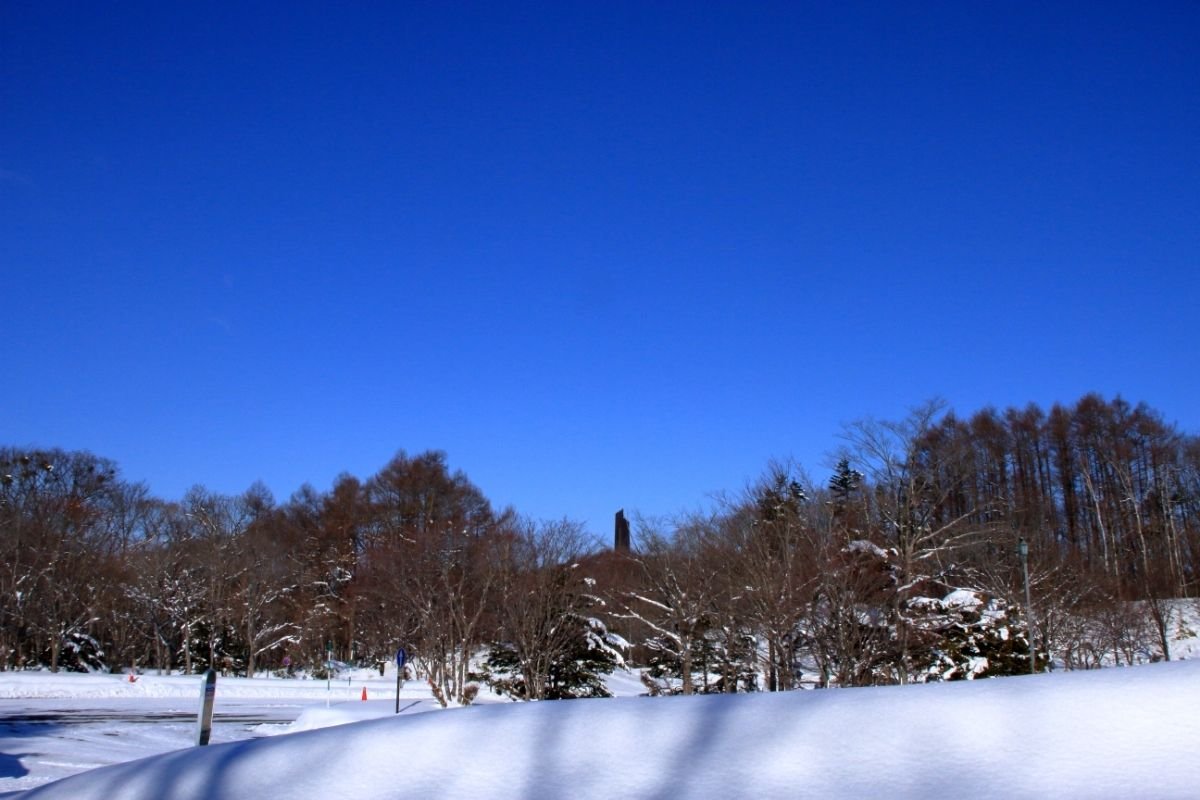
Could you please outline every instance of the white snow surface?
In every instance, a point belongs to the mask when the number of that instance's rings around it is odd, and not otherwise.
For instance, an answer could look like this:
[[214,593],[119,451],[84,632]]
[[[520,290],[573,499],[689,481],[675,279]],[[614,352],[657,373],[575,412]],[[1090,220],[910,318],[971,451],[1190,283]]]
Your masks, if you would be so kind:
[[[265,797],[578,798],[926,798],[954,796],[980,798],[1194,798],[1200,796],[1200,661],[1183,661],[1134,667],[945,684],[725,696],[667,697],[495,704],[393,717],[395,699],[308,705],[294,726],[277,726],[278,732],[344,722],[335,726],[179,750],[79,773],[16,796],[20,798],[94,800],[261,800]],[[73,683],[62,678],[0,673],[0,694],[13,699],[39,680],[63,693]],[[259,700],[281,698],[288,687],[264,681],[218,682],[218,694],[269,692]],[[109,701],[86,695],[112,677],[81,678],[77,707]],[[0,739],[5,764],[28,758],[11,739]],[[198,678],[164,680],[190,687],[198,699]],[[2,700],[5,711],[43,700]],[[81,763],[94,759],[85,746],[75,756]]]

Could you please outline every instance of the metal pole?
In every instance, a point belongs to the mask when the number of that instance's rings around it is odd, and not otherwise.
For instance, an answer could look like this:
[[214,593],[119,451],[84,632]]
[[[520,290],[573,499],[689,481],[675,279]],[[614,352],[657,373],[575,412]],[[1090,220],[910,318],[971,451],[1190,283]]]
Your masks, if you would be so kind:
[[403,684],[407,654],[404,647],[399,647],[396,655],[395,662],[397,666],[397,679],[396,696],[395,713],[399,714],[400,706],[400,694]]
[[1018,544],[1018,551],[1021,559],[1024,583],[1025,607],[1027,618],[1029,652],[1030,666],[1030,674],[1036,674],[1037,670],[1036,665],[1035,624],[1032,607],[1028,568],[1028,544],[1025,539],[1021,538]]
[[326,654],[327,657],[325,662],[327,674],[327,694],[326,701],[327,709],[330,705],[332,672],[333,658],[333,646],[331,641],[327,641]]
[[206,671],[201,689],[201,706],[197,724],[197,746],[204,746],[209,744],[211,733],[215,687],[217,675],[216,671],[210,668]]

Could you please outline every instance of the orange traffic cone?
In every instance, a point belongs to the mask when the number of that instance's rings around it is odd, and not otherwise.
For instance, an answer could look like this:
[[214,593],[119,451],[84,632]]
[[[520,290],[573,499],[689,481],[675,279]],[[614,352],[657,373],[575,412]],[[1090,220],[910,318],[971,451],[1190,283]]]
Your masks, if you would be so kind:
[[361,696],[361,700],[363,701],[367,701],[368,697],[367,696],[367,691],[366,687],[363,687]]

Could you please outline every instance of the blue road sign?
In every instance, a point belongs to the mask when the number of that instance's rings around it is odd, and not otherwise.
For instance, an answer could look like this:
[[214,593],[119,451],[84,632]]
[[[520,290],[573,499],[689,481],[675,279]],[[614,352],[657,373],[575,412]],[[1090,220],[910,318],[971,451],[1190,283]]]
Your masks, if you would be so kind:
[[407,656],[405,649],[402,647],[397,650],[396,657],[396,662],[398,667],[403,668],[406,662]]

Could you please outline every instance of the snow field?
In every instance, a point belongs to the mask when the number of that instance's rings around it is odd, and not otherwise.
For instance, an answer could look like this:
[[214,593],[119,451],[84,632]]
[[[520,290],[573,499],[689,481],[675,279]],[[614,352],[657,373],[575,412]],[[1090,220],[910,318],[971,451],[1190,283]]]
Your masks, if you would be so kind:
[[1200,761],[1193,750],[1200,737],[1200,661],[934,685],[745,695],[587,700],[495,705],[372,720],[286,735],[185,750],[80,774],[22,795],[28,798],[209,800],[217,798],[256,800],[272,795],[452,798],[602,798],[869,797],[1078,798],[1119,797],[1180,798],[1200,796]]

